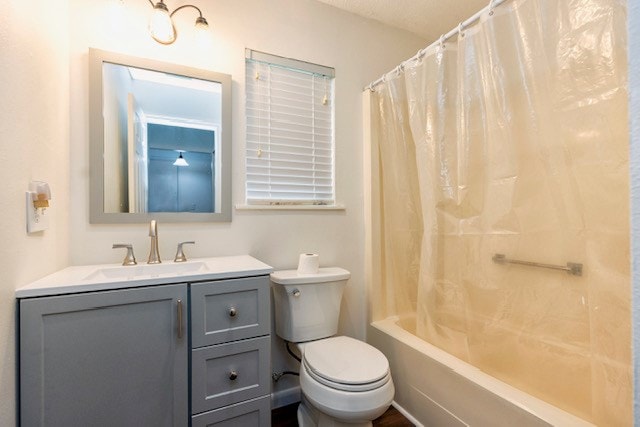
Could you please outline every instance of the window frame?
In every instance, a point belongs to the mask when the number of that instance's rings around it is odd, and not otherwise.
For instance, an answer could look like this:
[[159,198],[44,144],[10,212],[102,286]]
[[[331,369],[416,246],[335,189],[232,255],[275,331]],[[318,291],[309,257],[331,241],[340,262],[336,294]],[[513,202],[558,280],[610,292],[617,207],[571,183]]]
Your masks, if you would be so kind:
[[[335,72],[333,68],[289,58],[282,57],[253,50],[245,49],[245,122],[244,177],[244,205],[236,205],[236,209],[254,210],[265,209],[298,210],[341,210],[345,207],[337,202],[336,169],[335,91]],[[311,76],[310,82],[313,86],[316,77],[324,78],[329,85],[329,92],[325,88],[324,100],[328,98],[330,105],[329,119],[330,123],[330,156],[324,156],[330,160],[330,199],[316,199],[303,197],[295,198],[290,195],[293,191],[285,192],[285,197],[281,198],[269,197],[250,197],[250,191],[261,192],[250,186],[249,178],[250,174],[250,167],[263,168],[263,166],[250,165],[250,150],[255,149],[255,139],[250,139],[249,132],[250,122],[251,113],[250,103],[255,103],[260,95],[255,96],[250,93],[250,78],[254,68],[261,66],[252,63],[260,63],[270,71],[274,69],[282,69],[291,72]],[[273,126],[271,115],[267,120],[267,126],[261,127],[259,131],[272,130]],[[313,166],[307,170],[314,178],[317,171],[314,156]],[[264,176],[270,179],[272,174],[270,159]],[[320,194],[329,194],[328,192],[314,190],[305,193],[310,196]],[[270,87],[266,94],[270,107],[272,93]],[[318,135],[314,119],[313,136]],[[315,152],[314,148],[302,147],[303,150]],[[310,110],[315,120],[315,110],[313,106]],[[297,180],[291,186],[300,185]],[[266,194],[273,190],[261,190]],[[316,89],[311,89],[312,94]],[[271,143],[270,138],[267,144]],[[271,181],[268,185],[270,189]]]

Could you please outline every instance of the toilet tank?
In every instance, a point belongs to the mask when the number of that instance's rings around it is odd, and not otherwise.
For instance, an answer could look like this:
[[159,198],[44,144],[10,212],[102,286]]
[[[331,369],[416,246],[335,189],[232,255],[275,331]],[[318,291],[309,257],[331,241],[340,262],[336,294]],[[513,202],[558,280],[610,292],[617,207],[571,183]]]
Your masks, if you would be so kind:
[[271,273],[271,279],[273,283],[275,311],[276,334],[287,341],[294,342],[301,342],[319,339],[335,335],[337,332],[341,301],[344,287],[350,276],[349,272],[341,268],[332,267],[330,268],[320,268],[318,272],[313,274],[298,274],[297,270],[278,271]]

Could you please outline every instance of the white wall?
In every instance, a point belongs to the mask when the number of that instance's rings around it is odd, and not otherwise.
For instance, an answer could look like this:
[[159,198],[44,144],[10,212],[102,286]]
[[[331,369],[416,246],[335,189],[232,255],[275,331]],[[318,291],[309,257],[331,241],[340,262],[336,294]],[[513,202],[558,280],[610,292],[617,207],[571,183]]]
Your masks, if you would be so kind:
[[[71,263],[76,264],[119,262],[124,254],[110,249],[113,242],[133,242],[138,259],[145,259],[150,248],[146,225],[89,225],[87,48],[91,47],[228,73],[233,76],[233,204],[242,204],[244,200],[243,157],[245,141],[244,96],[244,47],[333,67],[336,71],[336,176],[338,201],[346,205],[346,210],[330,212],[233,211],[233,222],[224,224],[159,224],[160,252],[165,260],[173,257],[177,241],[196,240],[198,244],[188,248],[188,256],[199,257],[248,253],[279,269],[295,267],[300,252],[318,252],[322,264],[341,266],[352,272],[343,307],[341,332],[355,337],[364,337],[366,314],[363,258],[364,236],[363,226],[361,92],[363,87],[426,45],[425,41],[406,33],[311,0],[238,0],[196,1],[210,25],[213,37],[210,48],[193,45],[191,37],[195,11],[187,9],[177,14],[178,39],[174,45],[163,46],[152,41],[146,32],[149,4],[145,1],[127,1],[119,8],[114,0],[70,0],[71,20],[71,180]],[[285,369],[281,342],[275,342],[274,370]],[[288,378],[278,383],[279,387],[287,387]],[[177,6],[174,1],[168,1],[169,8]]]
[[631,134],[630,151],[631,193],[632,273],[633,346],[634,386],[634,426],[640,426],[640,298],[640,243],[639,239],[640,233],[640,54],[640,3],[629,0],[629,45],[628,49],[630,59],[629,69],[630,105]]
[[[0,269],[3,278],[0,284],[0,426],[11,426],[15,424],[15,320],[16,316],[14,290],[18,287],[67,265],[69,260],[69,220],[68,215],[69,175],[69,91],[68,64],[68,0],[47,1],[33,0],[10,0],[3,3],[0,15],[0,91],[1,95],[0,110],[0,192],[2,198],[0,205]],[[50,183],[53,197],[52,206],[45,214],[50,215],[50,229],[31,235],[26,235],[25,204],[25,193],[31,180],[43,180]]]

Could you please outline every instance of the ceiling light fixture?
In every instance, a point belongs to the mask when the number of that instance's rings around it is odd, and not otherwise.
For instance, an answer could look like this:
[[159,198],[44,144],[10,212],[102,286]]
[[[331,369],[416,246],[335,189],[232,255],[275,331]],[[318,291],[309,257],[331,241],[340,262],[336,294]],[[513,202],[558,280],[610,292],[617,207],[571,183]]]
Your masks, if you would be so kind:
[[179,155],[178,157],[173,164],[175,166],[189,166],[188,162],[184,159],[182,152],[183,151],[179,151]]
[[208,29],[208,22],[203,16],[201,10],[197,7],[193,5],[184,5],[177,8],[171,13],[163,0],[161,0],[154,4],[152,0],[148,0],[153,8],[153,11],[149,23],[149,30],[153,39],[162,44],[171,44],[177,39],[177,33],[172,18],[175,13],[182,9],[190,7],[196,9],[199,14],[195,22],[195,27],[198,32]]

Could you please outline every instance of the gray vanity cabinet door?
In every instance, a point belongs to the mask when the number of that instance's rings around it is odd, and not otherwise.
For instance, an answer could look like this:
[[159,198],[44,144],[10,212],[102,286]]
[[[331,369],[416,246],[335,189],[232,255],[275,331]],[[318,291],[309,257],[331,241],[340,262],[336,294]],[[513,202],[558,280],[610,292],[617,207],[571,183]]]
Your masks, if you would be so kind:
[[[188,422],[188,340],[186,332],[187,308],[187,284],[152,287],[20,300],[20,417],[22,427],[41,426],[186,426]],[[178,301],[183,305],[180,311]]]

